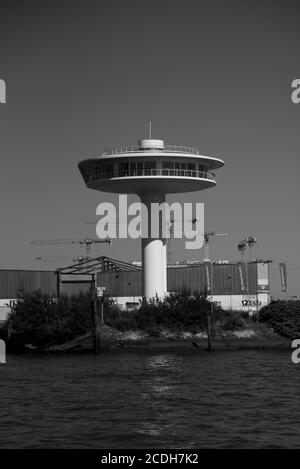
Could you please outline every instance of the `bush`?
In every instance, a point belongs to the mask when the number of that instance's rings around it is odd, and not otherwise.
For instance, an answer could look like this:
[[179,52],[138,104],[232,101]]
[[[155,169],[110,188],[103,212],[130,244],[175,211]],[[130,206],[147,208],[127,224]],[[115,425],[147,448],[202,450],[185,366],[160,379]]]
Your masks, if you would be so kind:
[[[186,289],[182,289],[170,294],[163,299],[155,298],[148,301],[143,301],[140,308],[135,313],[135,321],[137,328],[147,331],[157,326],[161,328],[182,329],[193,332],[206,329],[207,325],[207,317],[211,311],[211,302],[208,300],[206,292],[200,293],[196,291],[192,294],[190,290]],[[217,317],[221,311],[219,306],[214,305],[214,313]]]
[[52,344],[59,344],[83,334],[91,330],[90,300],[89,294],[82,294],[70,296],[63,296],[57,300],[41,293],[39,290],[33,293],[20,293],[18,296],[19,301],[15,306],[11,315],[13,332],[11,344],[12,348],[17,348],[22,345],[29,344],[39,347]]
[[259,313],[259,317],[260,321],[267,324],[272,327],[275,332],[282,336],[286,338],[293,339],[300,337],[300,301],[284,301],[280,300],[271,302],[268,306],[262,308]]
[[107,300],[106,300],[104,308],[104,321],[107,326],[113,327],[123,332],[123,331],[131,329],[137,329],[136,324],[134,311],[122,310],[118,305],[112,304]]
[[223,330],[227,330],[229,331],[245,329],[247,325],[246,321],[243,318],[241,314],[237,312],[233,312],[233,313],[228,314],[223,324],[222,325]]

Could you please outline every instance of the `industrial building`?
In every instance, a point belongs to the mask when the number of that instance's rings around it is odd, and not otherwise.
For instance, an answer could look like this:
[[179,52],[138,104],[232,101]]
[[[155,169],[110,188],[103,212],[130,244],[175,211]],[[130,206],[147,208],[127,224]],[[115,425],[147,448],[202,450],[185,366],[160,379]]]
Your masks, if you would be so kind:
[[[142,252],[142,263],[129,263],[104,257],[94,259],[89,256],[92,243],[110,242],[109,237],[105,239],[64,239],[48,241],[33,241],[33,244],[78,244],[86,246],[86,257],[72,265],[55,271],[0,270],[0,320],[7,315],[7,310],[17,298],[19,292],[32,292],[37,290],[56,298],[62,293],[70,295],[89,290],[90,286],[99,287],[110,298],[123,308],[135,308],[142,298],[164,297],[167,293],[174,292],[183,288],[200,292],[206,291],[213,301],[219,303],[223,308],[255,311],[269,302],[270,297],[269,274],[269,261],[246,261],[245,252],[247,245],[251,250],[257,239],[251,236],[239,243],[238,247],[242,257],[240,262],[212,262],[209,257],[209,241],[212,236],[228,235],[228,233],[204,232],[204,262],[200,262],[169,265],[171,256],[167,256],[167,235],[163,228],[169,224],[174,238],[174,220],[167,220],[165,215],[152,220],[151,211],[151,204],[164,204],[167,194],[201,191],[216,185],[216,178],[213,172],[225,164],[219,157],[202,155],[198,150],[189,147],[166,145],[163,140],[151,138],[151,121],[149,138],[140,140],[136,146],[116,148],[104,152],[98,156],[81,161],[78,166],[86,186],[91,189],[122,194],[137,194],[148,213],[142,217],[141,224],[149,227],[148,236],[141,236]],[[158,225],[158,235],[154,236],[151,229]],[[197,232],[197,216],[195,220]]]
[[[112,299],[123,308],[131,308],[137,305],[142,297],[143,286],[142,269],[138,266],[104,257],[100,257],[54,271],[8,270],[0,270],[0,320],[4,320],[10,307],[17,298],[19,292],[32,292],[38,290],[45,294],[55,297],[61,293],[70,295],[89,290],[93,274],[96,275],[96,285],[106,288],[106,295]],[[248,311],[255,311],[270,302],[269,267],[270,261],[260,261],[225,263],[213,263],[181,264],[167,267],[167,279],[170,293],[184,287],[193,291],[200,291],[207,290],[208,294],[225,309],[236,309]]]
[[[235,309],[249,311],[255,311],[261,307],[269,303],[270,299],[269,270],[269,261],[252,262],[244,263],[206,263],[191,265],[187,265],[170,266],[167,270],[167,277],[169,292],[174,292],[183,288],[201,292],[206,290],[213,300],[218,303],[225,309]],[[142,296],[142,274],[141,270],[127,272],[125,271],[99,273],[97,279],[98,285],[105,286],[109,296],[115,299],[116,303],[124,307],[138,303]]]

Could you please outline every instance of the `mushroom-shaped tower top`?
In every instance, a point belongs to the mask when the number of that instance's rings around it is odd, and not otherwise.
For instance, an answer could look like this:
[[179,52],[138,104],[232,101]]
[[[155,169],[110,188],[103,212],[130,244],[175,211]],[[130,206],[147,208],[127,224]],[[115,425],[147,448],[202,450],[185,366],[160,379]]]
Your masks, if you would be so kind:
[[162,191],[167,194],[197,191],[215,186],[216,182],[213,170],[222,167],[224,163],[220,158],[201,155],[197,149],[181,146],[166,145],[163,140],[150,138],[137,141],[139,145],[129,147],[125,146],[106,151],[102,155],[79,162],[79,168],[86,184],[89,188],[107,192],[139,194],[146,191]]

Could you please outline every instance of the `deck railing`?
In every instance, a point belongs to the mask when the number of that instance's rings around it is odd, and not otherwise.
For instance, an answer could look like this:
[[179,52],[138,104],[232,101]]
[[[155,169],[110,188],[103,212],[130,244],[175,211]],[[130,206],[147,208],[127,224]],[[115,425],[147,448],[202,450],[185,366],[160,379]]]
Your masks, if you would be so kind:
[[107,150],[101,154],[102,156],[106,156],[119,154],[136,153],[136,152],[143,153],[151,151],[151,152],[168,153],[181,153],[199,155],[199,151],[197,149],[189,147],[181,146],[168,145],[164,145],[163,149],[157,148],[140,148],[136,146],[125,146]]
[[145,169],[123,170],[97,172],[89,175],[89,181],[93,181],[97,180],[106,179],[119,178],[147,176],[162,176],[173,177],[194,178],[205,179],[215,181],[215,174],[210,172],[192,170],[174,169],[155,168],[151,169],[147,169],[143,168]]

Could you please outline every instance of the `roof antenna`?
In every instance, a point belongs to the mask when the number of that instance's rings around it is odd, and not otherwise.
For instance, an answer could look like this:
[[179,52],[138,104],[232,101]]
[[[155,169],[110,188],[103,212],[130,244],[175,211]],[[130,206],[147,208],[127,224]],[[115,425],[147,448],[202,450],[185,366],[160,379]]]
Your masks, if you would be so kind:
[[152,124],[151,120],[149,120],[149,138],[151,141],[151,130]]

